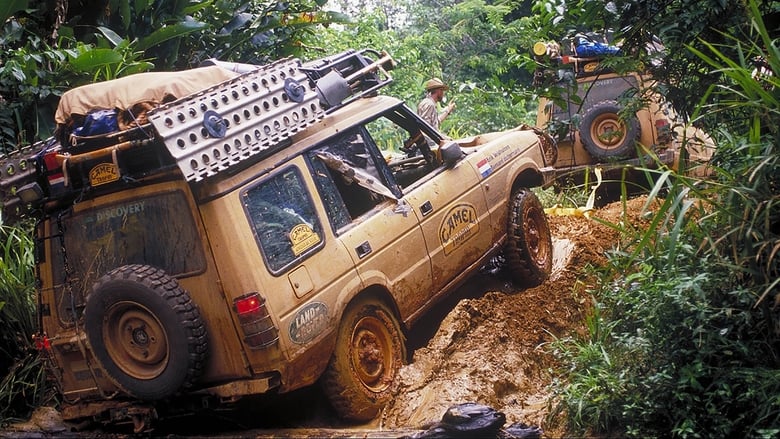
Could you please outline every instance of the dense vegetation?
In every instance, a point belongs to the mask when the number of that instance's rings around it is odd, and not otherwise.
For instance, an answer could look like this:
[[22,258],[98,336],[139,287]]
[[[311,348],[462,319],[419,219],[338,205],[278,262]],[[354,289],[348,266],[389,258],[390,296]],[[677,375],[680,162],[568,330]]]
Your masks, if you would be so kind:
[[[780,431],[780,304],[778,300],[780,235],[778,135],[776,121],[780,115],[780,82],[776,76],[768,77],[757,74],[754,60],[763,60],[774,73],[780,68],[777,21],[775,15],[764,13],[756,1],[745,4],[748,19],[736,26],[732,20],[714,44],[700,39],[682,47],[686,64],[705,63],[693,76],[701,75],[706,99],[690,110],[691,116],[709,124],[722,123],[716,131],[719,140],[715,178],[703,182],[666,173],[659,177],[650,199],[664,192],[662,207],[654,213],[648,230],[628,230],[624,224],[612,225],[622,232],[625,240],[610,256],[610,264],[596,272],[599,286],[590,292],[593,307],[586,320],[587,335],[559,340],[552,346],[565,365],[556,388],[559,398],[556,414],[565,413],[569,429],[574,432],[617,431],[629,436],[720,437],[775,437]],[[679,68],[672,59],[669,72]]]
[[[547,0],[387,0],[204,1],[176,2],[115,0],[52,1],[8,0],[0,8],[0,143],[5,152],[50,136],[58,96],[70,87],[147,70],[175,70],[195,66],[206,58],[258,63],[292,54],[308,60],[350,48],[369,47],[388,50],[399,64],[388,92],[414,105],[422,96],[422,83],[433,75],[444,79],[459,107],[443,126],[453,137],[534,122],[536,97],[560,95],[554,83],[533,83],[538,66],[528,50],[538,40],[561,40],[580,32],[610,30],[623,44],[622,55],[610,61],[616,69],[648,68],[660,79],[665,95],[688,120],[707,127],[717,140],[716,175],[705,183],[662,171],[650,196],[664,200],[646,230],[632,230],[618,224],[625,241],[611,255],[609,266],[595,273],[601,286],[589,292],[593,305],[586,323],[588,334],[559,340],[551,346],[563,363],[556,384],[556,417],[574,434],[608,432],[640,436],[771,436],[780,432],[780,318],[778,310],[780,234],[778,134],[780,115],[780,50],[778,46],[778,3],[767,0],[724,1],[716,0],[615,0],[610,2]],[[5,329],[0,340],[0,401],[0,422],[27,414],[44,396],[40,363],[30,347],[30,334],[35,331],[32,244],[26,229],[3,227],[4,249],[0,286],[0,323]],[[643,50],[654,35],[666,46],[660,54]],[[775,75],[758,75],[758,64]]]

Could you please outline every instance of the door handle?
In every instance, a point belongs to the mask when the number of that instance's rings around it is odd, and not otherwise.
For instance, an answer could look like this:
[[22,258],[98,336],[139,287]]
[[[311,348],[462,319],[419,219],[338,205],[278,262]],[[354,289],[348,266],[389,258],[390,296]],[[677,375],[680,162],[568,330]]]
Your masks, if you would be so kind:
[[372,252],[371,246],[370,245],[368,241],[361,243],[357,248],[356,246],[355,250],[360,260]]
[[430,201],[426,201],[420,206],[420,210],[423,216],[427,216],[429,214],[434,210]]

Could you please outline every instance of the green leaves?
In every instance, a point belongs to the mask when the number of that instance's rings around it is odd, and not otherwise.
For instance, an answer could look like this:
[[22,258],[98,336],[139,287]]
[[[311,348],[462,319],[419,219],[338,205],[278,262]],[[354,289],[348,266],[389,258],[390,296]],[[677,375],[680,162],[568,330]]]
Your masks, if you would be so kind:
[[0,26],[4,25],[7,20],[16,13],[23,10],[27,9],[29,4],[29,0],[6,0],[0,4]]
[[[713,176],[701,182],[664,170],[648,197],[655,207],[644,230],[633,230],[620,224],[613,226],[625,233],[627,250],[611,254],[610,264],[599,272],[599,287],[592,291],[596,310],[586,322],[589,327],[611,327],[611,338],[590,331],[587,336],[554,345],[569,368],[560,379],[568,383],[560,390],[562,410],[567,410],[573,431],[605,426],[609,419],[633,436],[709,437],[770,437],[780,432],[780,406],[776,395],[780,395],[778,309],[780,260],[780,155],[776,120],[780,120],[776,76],[757,76],[753,59],[763,60],[776,75],[778,49],[724,34],[729,46],[702,41],[687,47],[723,79],[708,88],[692,115],[707,118],[727,116],[724,129],[715,132],[719,140]],[[614,392],[606,398],[593,398],[602,390],[592,379],[594,369],[625,392]],[[757,42],[769,40],[755,1],[748,2],[752,26],[758,33]],[[610,364],[582,354],[582,346],[597,345],[613,360]],[[580,413],[598,413],[598,418],[577,418]],[[640,333],[644,343],[632,343]],[[622,363],[614,358],[633,359]]]
[[111,49],[89,49],[70,60],[70,64],[75,70],[83,72],[92,72],[109,65],[118,63],[122,61],[122,57],[121,54]]
[[0,333],[0,425],[13,418],[19,418],[27,416],[33,407],[39,404],[45,391],[43,368],[30,342],[30,336],[37,330],[35,314],[36,297],[34,284],[35,278],[33,268],[33,243],[30,237],[31,231],[24,228],[14,228],[0,225],[0,325],[4,329]]
[[153,32],[139,41],[138,48],[141,50],[146,50],[152,47],[157,46],[166,41],[182,37],[186,35],[206,29],[209,26],[205,23],[194,21],[182,21],[171,25],[167,25]]
[[[555,345],[569,369],[560,380],[570,383],[560,390],[562,409],[569,412],[572,431],[583,431],[594,426],[607,429],[607,419],[633,436],[707,437],[756,436],[777,432],[780,413],[776,395],[780,392],[777,351],[780,341],[777,325],[780,315],[768,305],[777,298],[780,209],[778,196],[780,164],[773,128],[755,124],[776,111],[776,101],[759,93],[749,65],[742,59],[733,60],[710,44],[706,62],[732,80],[722,85],[719,101],[701,114],[738,110],[743,115],[752,115],[741,129],[719,136],[717,176],[702,182],[663,170],[648,197],[654,208],[644,229],[632,229],[620,223],[612,226],[624,233],[623,251],[611,253],[610,264],[599,272],[599,287],[593,291],[596,312],[585,321],[588,327],[610,327],[612,336],[606,339],[601,332],[590,331],[587,336]],[[592,381],[595,370],[617,389],[626,389],[598,399],[602,386]],[[583,356],[582,345],[597,345],[612,362],[599,361],[592,355]],[[599,414],[597,418],[577,418],[583,413]],[[639,334],[644,342],[635,343]]]

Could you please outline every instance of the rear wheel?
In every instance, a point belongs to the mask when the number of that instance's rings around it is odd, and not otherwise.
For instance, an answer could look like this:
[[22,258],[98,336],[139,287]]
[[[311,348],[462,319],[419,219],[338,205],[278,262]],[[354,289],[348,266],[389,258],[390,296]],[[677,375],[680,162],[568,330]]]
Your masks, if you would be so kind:
[[340,417],[353,421],[367,421],[376,417],[381,409],[390,401],[399,385],[399,372],[405,357],[404,341],[400,326],[392,311],[379,301],[371,299],[359,299],[348,307],[343,316],[334,353],[322,378],[323,388],[331,404]]
[[531,287],[539,285],[549,277],[552,267],[552,241],[547,219],[541,204],[535,194],[528,189],[522,188],[514,191],[511,198],[508,222],[508,240],[504,251],[507,265],[514,281],[521,286]]
[[143,265],[126,265],[113,270],[97,281],[87,299],[85,310],[85,329],[92,351],[109,377],[127,394],[142,400],[157,400],[174,394],[183,388],[190,387],[201,374],[207,351],[206,329],[198,310],[176,280],[157,268]]

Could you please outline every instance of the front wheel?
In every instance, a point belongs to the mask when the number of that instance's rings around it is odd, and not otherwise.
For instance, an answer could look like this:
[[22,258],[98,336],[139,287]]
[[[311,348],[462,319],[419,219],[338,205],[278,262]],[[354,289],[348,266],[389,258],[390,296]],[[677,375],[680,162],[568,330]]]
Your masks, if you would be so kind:
[[399,372],[405,357],[404,341],[400,326],[393,312],[380,301],[371,299],[360,299],[348,307],[344,314],[340,327],[335,350],[322,379],[323,388],[331,404],[340,417],[347,420],[363,422],[375,418],[383,407],[390,401],[399,385]]
[[539,285],[549,277],[552,267],[552,254],[553,250],[551,236],[546,216],[540,202],[534,193],[527,189],[521,188],[513,191],[510,201],[508,224],[508,239],[505,249],[506,262],[514,281],[518,284],[525,287],[531,287]]

